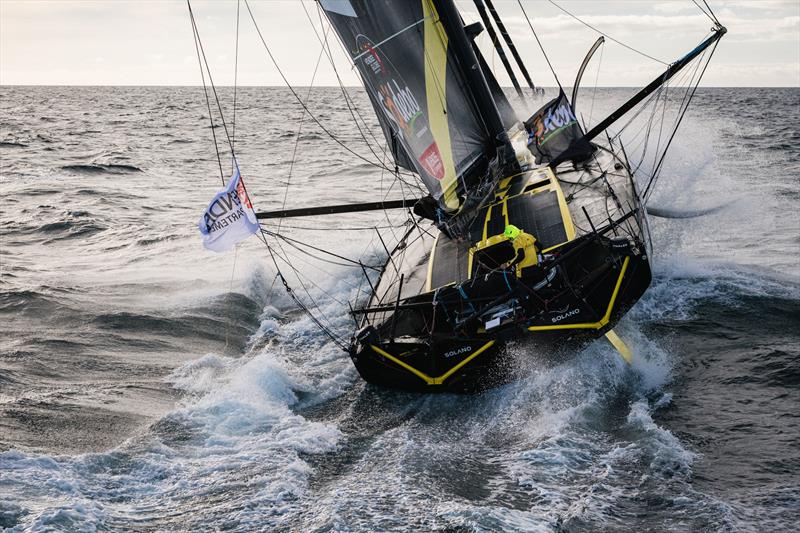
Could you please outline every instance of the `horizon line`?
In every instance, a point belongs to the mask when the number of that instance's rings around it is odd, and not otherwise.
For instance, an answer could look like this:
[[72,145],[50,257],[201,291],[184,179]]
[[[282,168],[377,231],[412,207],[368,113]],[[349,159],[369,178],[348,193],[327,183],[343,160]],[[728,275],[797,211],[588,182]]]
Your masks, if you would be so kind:
[[[0,87],[121,87],[185,88],[204,87],[201,83],[188,85],[180,84],[26,84],[22,84],[0,84]],[[316,85],[312,86],[304,85],[240,85],[236,88],[278,88],[282,89],[297,88],[350,88],[363,89],[364,85]],[[800,85],[720,85],[708,86],[700,85],[697,89],[734,88],[791,88],[800,89]],[[595,88],[639,88],[644,87],[639,85],[603,85]],[[234,85],[216,85],[215,88],[234,88]],[[540,86],[536,88],[549,89],[558,89],[558,86]],[[515,90],[513,86],[505,86],[501,89]],[[676,85],[672,87],[691,87],[688,85]],[[523,88],[523,92],[529,91],[529,88]],[[573,88],[565,85],[564,87]]]

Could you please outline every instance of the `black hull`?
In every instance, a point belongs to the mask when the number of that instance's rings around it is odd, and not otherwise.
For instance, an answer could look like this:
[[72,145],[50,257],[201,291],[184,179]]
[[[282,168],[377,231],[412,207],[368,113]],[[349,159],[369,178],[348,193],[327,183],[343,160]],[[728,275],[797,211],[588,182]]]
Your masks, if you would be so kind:
[[[392,252],[367,305],[357,311],[362,325],[349,348],[354,364],[365,381],[384,387],[425,392],[472,392],[494,387],[517,377],[514,356],[532,349],[537,357],[573,352],[607,333],[618,349],[626,347],[610,330],[647,289],[651,281],[647,242],[647,227],[634,182],[623,158],[609,150],[601,150],[589,165],[561,167],[556,173],[548,168],[538,168],[501,180],[492,200],[479,209],[460,238],[412,227]],[[538,261],[516,263],[513,242],[503,235],[504,228],[513,223],[537,239]],[[519,351],[509,349],[514,343],[523,345]]]
[[[579,285],[544,305],[531,297],[516,310],[517,316],[501,326],[487,332],[473,321],[466,321],[462,329],[453,332],[443,328],[426,337],[419,334],[434,321],[434,304],[398,310],[396,319],[374,329],[362,330],[361,339],[355,342],[351,353],[354,364],[365,381],[383,387],[421,392],[472,393],[501,385],[517,378],[518,372],[516,361],[507,348],[511,345],[519,345],[522,352],[531,350],[538,354],[567,353],[577,351],[607,333],[634,303],[644,294],[651,281],[650,264],[643,250],[621,254],[611,250],[611,240],[588,236],[570,243],[570,249],[564,251],[563,260],[553,267],[559,271],[558,276],[573,276],[566,283]],[[395,328],[396,339],[386,339],[387,328]],[[416,330],[417,335],[409,343],[406,333]],[[524,290],[514,286],[515,294]],[[586,273],[577,278],[575,272]]]

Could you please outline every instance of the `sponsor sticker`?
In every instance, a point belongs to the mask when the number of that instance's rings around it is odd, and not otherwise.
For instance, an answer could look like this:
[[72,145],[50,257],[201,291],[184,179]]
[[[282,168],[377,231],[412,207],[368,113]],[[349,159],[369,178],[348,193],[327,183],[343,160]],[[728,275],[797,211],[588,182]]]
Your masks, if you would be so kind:
[[551,318],[551,322],[556,323],[562,321],[579,313],[581,309],[577,308],[576,309],[570,310]]

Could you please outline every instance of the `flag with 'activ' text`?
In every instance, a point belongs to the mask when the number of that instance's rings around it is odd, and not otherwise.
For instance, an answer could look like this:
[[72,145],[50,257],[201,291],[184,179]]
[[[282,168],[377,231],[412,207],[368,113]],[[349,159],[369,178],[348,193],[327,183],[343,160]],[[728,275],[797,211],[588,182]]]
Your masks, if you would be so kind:
[[247,237],[259,231],[259,225],[237,165],[236,170],[225,188],[219,191],[210,203],[201,217],[198,224],[203,238],[203,244],[205,248],[213,251],[220,252],[228,250]]

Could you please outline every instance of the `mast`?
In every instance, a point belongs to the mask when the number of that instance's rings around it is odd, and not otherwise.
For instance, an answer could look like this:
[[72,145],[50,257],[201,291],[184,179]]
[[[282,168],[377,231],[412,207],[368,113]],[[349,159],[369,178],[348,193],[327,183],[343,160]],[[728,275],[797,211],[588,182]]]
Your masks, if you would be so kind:
[[670,79],[710,46],[719,40],[728,31],[724,26],[718,25],[713,34],[682,58],[670,65],[666,71],[647,85],[629,100],[612,113],[584,135],[584,140],[590,141],[600,133],[605,130],[649,95]]
[[475,0],[478,1],[484,1],[494,19],[496,24],[508,47],[514,57],[518,67],[526,80],[531,90],[535,91],[537,90],[511,38],[497,12],[491,0]]
[[474,50],[467,36],[459,13],[453,0],[431,0],[435,7],[454,53],[469,84],[468,90],[472,95],[476,103],[488,134],[494,141],[492,149],[502,148],[502,157],[501,166],[505,167],[503,171],[509,168],[518,168],[516,157],[490,89],[487,83]]
[[523,99],[523,94],[515,74],[508,59],[489,18],[482,0],[474,0],[474,4],[478,10],[484,25],[490,37],[494,47],[498,54],[502,62],[519,97]]
[[491,138],[508,144],[508,138],[498,110],[479,64],[478,60],[464,30],[460,15],[452,0],[432,0],[456,57],[460,64],[463,72],[469,83],[469,89],[479,109],[487,131]]

